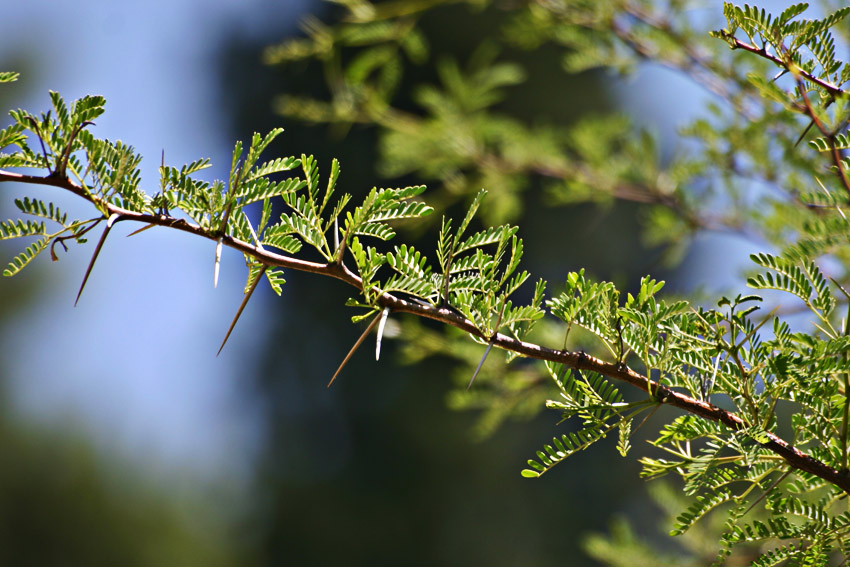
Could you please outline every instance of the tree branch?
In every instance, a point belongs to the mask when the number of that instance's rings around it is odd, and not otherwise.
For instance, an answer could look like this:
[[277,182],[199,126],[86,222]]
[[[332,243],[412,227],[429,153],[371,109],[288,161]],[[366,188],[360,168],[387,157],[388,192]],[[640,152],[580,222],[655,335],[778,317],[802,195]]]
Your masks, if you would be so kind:
[[[733,430],[745,429],[748,425],[738,415],[708,403],[687,396],[636,372],[620,362],[607,362],[584,353],[552,349],[498,333],[488,337],[470,321],[448,308],[418,303],[384,292],[377,300],[379,306],[400,313],[406,313],[434,320],[454,327],[490,342],[495,346],[531,358],[560,363],[577,370],[589,370],[629,384],[645,392],[660,402],[713,421],[722,423]],[[16,182],[57,187],[79,196],[95,205],[109,217],[115,217],[114,222],[132,221],[175,229],[215,241],[221,240],[224,245],[253,257],[263,264],[323,275],[338,279],[362,292],[363,280],[341,263],[315,263],[278,254],[229,236],[221,236],[219,231],[206,230],[199,226],[164,214],[156,215],[131,211],[108,202],[95,199],[80,186],[67,179],[26,175],[0,170],[0,182]],[[786,441],[771,433],[766,433],[768,440],[762,446],[784,459],[791,467],[814,475],[850,493],[850,474],[835,469],[796,448]]]
[[[783,59],[767,52],[764,48],[760,48],[740,40],[725,30],[720,30],[719,34],[729,44],[732,49],[742,49],[757,55],[772,62],[783,69],[791,70]],[[834,97],[847,97],[850,93],[831,83],[823,80],[800,68],[795,68],[794,73],[823,88],[827,91]]]
[[836,144],[836,137],[835,132],[831,131],[823,122],[818,115],[813,107],[809,98],[802,80],[799,76],[803,73],[797,69],[793,70],[797,78],[797,85],[804,102],[806,112],[820,132],[824,136],[828,139],[830,146],[830,154],[833,162],[837,170],[837,175],[850,199],[850,180],[848,180],[843,164],[840,153]]

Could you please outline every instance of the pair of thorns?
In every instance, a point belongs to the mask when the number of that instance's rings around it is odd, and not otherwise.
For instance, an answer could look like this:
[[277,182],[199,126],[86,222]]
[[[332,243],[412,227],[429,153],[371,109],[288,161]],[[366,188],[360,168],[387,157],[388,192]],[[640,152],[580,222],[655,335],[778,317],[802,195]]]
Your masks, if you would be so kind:
[[[369,333],[378,325],[375,356],[379,361],[383,334],[390,311],[390,307],[384,307],[380,313],[374,317],[367,327],[349,351],[327,385],[330,387],[353,355],[363,342]],[[75,301],[75,306],[77,305],[99,254],[111,229],[120,217],[117,213],[113,213],[107,220],[105,228],[96,246],[85,273]],[[221,353],[234,328],[252,295],[268,268],[267,264],[263,265],[248,289],[229,327],[218,351],[217,356]],[[219,238],[216,244],[214,270],[214,287],[217,287],[219,277],[221,256],[223,245],[223,238]],[[467,386],[467,391],[479,373],[494,344],[495,334],[493,335]],[[149,224],[127,236],[132,236],[155,225]],[[262,250],[262,246],[254,235],[260,249]],[[253,233],[253,228],[249,222],[248,225]]]

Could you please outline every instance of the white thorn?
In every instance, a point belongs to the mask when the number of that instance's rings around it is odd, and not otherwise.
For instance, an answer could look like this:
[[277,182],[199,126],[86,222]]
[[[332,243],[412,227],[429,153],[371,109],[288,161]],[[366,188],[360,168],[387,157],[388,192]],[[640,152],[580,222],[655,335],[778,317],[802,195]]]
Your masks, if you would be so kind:
[[334,238],[335,248],[334,250],[335,252],[339,250],[339,238],[338,223],[338,219],[334,217]]
[[486,349],[475,370],[470,380],[466,389],[469,390],[481,369],[493,345],[492,339],[488,344]]
[[118,213],[113,213],[108,219],[106,224],[107,228],[111,228],[115,222],[119,217]]
[[248,225],[251,234],[259,250],[264,251],[264,249],[251,223],[250,219],[243,210],[243,215],[244,215]]
[[223,238],[218,238],[215,253],[214,276],[214,288],[216,288],[218,283],[220,267],[221,254],[223,246]]
[[377,334],[376,349],[376,360],[379,360],[381,347],[382,337],[384,330],[385,325],[390,311],[389,307],[385,307],[382,313],[378,328]]

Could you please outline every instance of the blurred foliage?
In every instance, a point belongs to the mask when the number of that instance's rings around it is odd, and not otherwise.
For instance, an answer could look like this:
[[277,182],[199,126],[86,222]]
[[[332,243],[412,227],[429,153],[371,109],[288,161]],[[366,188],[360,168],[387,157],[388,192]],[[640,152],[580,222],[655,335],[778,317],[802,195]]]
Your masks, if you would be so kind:
[[[611,518],[608,533],[587,533],[583,539],[582,547],[588,555],[607,567],[696,567],[712,565],[717,555],[717,534],[723,530],[723,518],[719,515],[711,516],[672,542],[664,536],[682,509],[688,505],[688,499],[669,482],[656,482],[647,486],[652,506],[660,508],[662,516],[658,521],[658,532],[652,533],[647,524],[633,525],[625,516],[619,515]],[[758,547],[754,545],[741,545],[724,563],[731,567],[748,565],[759,556]]]
[[[848,40],[841,2],[823,2],[823,14],[835,14],[821,21],[797,18],[807,5],[796,5],[773,17],[754,7],[724,9],[730,31],[717,32],[728,46],[704,33],[708,26],[690,1],[620,1],[434,2],[342,0],[333,26],[314,19],[304,24],[304,36],[266,49],[268,63],[289,65],[306,61],[321,67],[328,90],[315,95],[287,94],[277,98],[276,109],[285,116],[329,125],[336,134],[360,124],[376,127],[379,172],[387,176],[437,180],[445,207],[485,186],[497,197],[484,207],[485,222],[492,224],[523,215],[522,190],[541,189],[549,205],[595,204],[609,206],[616,200],[639,203],[644,243],[664,248],[667,263],[681,258],[695,234],[725,232],[778,248],[797,261],[827,256],[831,275],[840,285],[848,277],[845,217],[827,214],[823,209],[840,212],[842,173],[834,175],[817,153],[847,146],[833,135],[846,127],[845,94],[830,90],[829,83],[841,86],[848,80],[848,66],[835,59],[835,47],[827,29]],[[673,154],[661,156],[653,134],[636,130],[624,116],[586,116],[579,120],[553,120],[545,113],[546,100],[570,96],[570,89],[558,88],[556,66],[546,66],[549,89],[534,84],[535,67],[516,53],[524,49],[545,59],[555,47],[567,76],[593,69],[615,71],[611,76],[632,74],[641,62],[657,63],[687,76],[714,96],[703,114],[681,129]],[[504,366],[480,358],[479,351],[458,343],[451,330],[443,337],[418,325],[403,325],[406,360],[419,362],[429,356],[447,356],[456,362],[457,388],[448,395],[451,407],[482,410],[476,434],[490,434],[506,417],[530,418],[536,400],[547,396],[538,369]],[[428,25],[439,18],[448,29],[487,30],[458,55],[444,31]],[[786,282],[769,275],[749,281],[757,287],[791,290],[806,278],[799,273]],[[760,59],[728,38],[743,29],[754,51],[765,47],[777,57]],[[792,60],[807,73],[805,87],[795,89],[796,73],[777,73],[775,66]],[[465,377],[476,374],[481,366],[476,392],[464,393]],[[820,112],[830,131],[813,129],[810,116]],[[789,266],[769,260],[758,264],[786,275]],[[803,107],[800,93],[811,88],[815,109]],[[413,87],[404,75],[423,76],[422,67],[435,70]],[[778,562],[789,556],[787,549],[764,559]],[[807,80],[819,76],[828,82],[825,88]],[[535,223],[541,212],[527,214]]]
[[[161,192],[151,198],[140,191],[133,147],[94,138],[85,127],[104,110],[102,97],[84,97],[69,107],[53,92],[54,117],[13,111],[14,124],[0,133],[0,141],[21,150],[0,157],[0,165],[48,170],[45,184],[57,184],[94,203],[103,217],[70,220],[51,204],[27,199],[15,203],[22,212],[60,225],[49,233],[43,221],[10,221],[0,224],[2,238],[38,237],[6,270],[16,274],[42,251],[76,240],[105,220],[106,226],[91,265],[115,220],[138,220],[180,228],[218,241],[216,271],[222,242],[243,250],[249,270],[246,294],[230,330],[264,274],[277,294],[284,281],[272,266],[303,268],[356,284],[362,297],[347,304],[364,309],[354,319],[374,318],[361,339],[398,300],[389,291],[419,303],[421,314],[468,330],[483,351],[456,345],[453,335],[438,337],[426,327],[403,328],[400,334],[420,340],[404,354],[411,360],[454,358],[489,386],[473,395],[449,394],[454,407],[485,408],[477,433],[483,437],[508,417],[531,418],[533,405],[545,397],[539,376],[548,374],[561,397],[546,404],[582,424],[539,450],[522,475],[538,477],[566,458],[618,430],[617,451],[626,456],[636,431],[667,402],[710,420],[681,415],[666,425],[652,444],[668,453],[667,458],[643,457],[644,477],[680,474],[693,501],[677,518],[672,534],[684,533],[710,511],[726,509],[718,564],[732,556],[737,543],[791,541],[762,553],[758,566],[793,560],[825,566],[836,549],[846,556],[847,515],[840,513],[848,461],[848,343],[835,306],[846,298],[846,218],[841,208],[850,186],[846,173],[847,94],[839,87],[850,79],[849,67],[835,58],[834,28],[850,11],[842,8],[821,20],[796,19],[807,6],[794,5],[776,17],[752,7],[724,6],[727,28],[713,33],[713,41],[695,32],[684,2],[523,2],[498,6],[476,1],[473,15],[495,23],[502,36],[467,42],[465,57],[436,57],[430,84],[403,90],[404,66],[430,62],[427,18],[456,2],[346,0],[338,25],[307,21],[305,37],[266,50],[266,62],[318,61],[330,90],[329,97],[282,96],[276,108],[305,122],[330,123],[338,135],[360,125],[377,125],[378,169],[386,175],[437,180],[440,210],[471,202],[457,229],[443,217],[433,266],[409,243],[382,252],[366,239],[388,240],[396,234],[391,221],[426,216],[432,209],[417,200],[422,186],[334,194],[339,168],[333,160],[326,188],[320,187],[317,161],[309,154],[259,163],[258,158],[281,130],[253,137],[246,152],[237,143],[228,180],[209,184],[192,176],[208,164],[202,159],[179,168],[162,166]],[[477,185],[490,188],[492,205],[481,208],[487,225],[538,212],[523,208],[519,193],[534,187],[549,198],[542,204],[591,204],[604,209],[621,200],[640,205],[647,243],[665,248],[669,262],[701,231],[729,231],[781,247],[783,255],[753,255],[762,272],[747,281],[756,289],[777,289],[798,297],[818,321],[812,334],[795,332],[772,313],[757,321],[753,295],[720,299],[718,310],[689,308],[686,302],[655,299],[663,284],[646,276],[631,294],[573,271],[545,305],[563,324],[563,349],[577,347],[568,341],[573,325],[594,337],[607,362],[581,351],[565,352],[542,368],[522,363],[496,371],[486,358],[497,339],[511,361],[520,351],[511,340],[560,335],[551,325],[530,328],[543,314],[544,281],[509,300],[530,274],[517,270],[524,248],[513,227],[469,228],[482,196]],[[499,59],[503,49],[536,50],[545,46],[556,51],[567,74],[603,66],[627,74],[641,60],[657,61],[695,80],[723,101],[682,131],[697,145],[663,160],[651,135],[635,131],[622,116],[535,122],[517,111],[530,107],[506,93],[532,83],[526,67]],[[305,496],[278,481],[290,469],[285,436],[272,440],[264,469],[278,498],[265,519],[263,538],[268,557],[311,557],[309,544],[279,545],[274,536],[290,526],[286,505]],[[638,556],[645,552],[621,525],[607,548],[596,539],[595,552],[609,555],[618,547]],[[268,253],[264,245],[294,256],[305,243],[327,264],[308,265]],[[604,376],[646,385],[649,397],[629,401]],[[752,492],[770,515],[767,521],[747,516]],[[831,282],[815,262],[825,256],[839,265]],[[788,428],[810,455],[790,447],[776,432]],[[345,446],[325,465],[332,476],[346,459]],[[386,455],[371,475],[391,483]],[[327,359],[328,341],[309,362],[320,371]],[[727,397],[735,412],[711,405],[711,395]],[[771,319],[773,339],[763,341],[757,331]],[[26,144],[26,130],[37,135],[42,152]],[[246,206],[262,203],[256,228]],[[272,418],[285,423],[287,408],[273,407]],[[357,490],[329,491],[326,483],[312,482],[343,499]],[[777,413],[778,401],[793,403],[796,412]],[[796,147],[811,120],[810,144]],[[416,407],[416,403],[384,402],[393,409]],[[278,174],[298,168],[304,175],[279,179]],[[446,558],[446,549],[432,549],[428,559]],[[273,197],[282,197],[284,212],[277,217]],[[170,216],[178,208],[197,224]],[[752,196],[753,180],[768,188]],[[305,445],[327,433],[316,428]],[[349,199],[363,204],[345,212]],[[354,509],[370,503],[353,498]],[[406,547],[398,533],[397,554]]]
[[[251,553],[234,529],[229,488],[192,482],[197,491],[180,490],[177,472],[166,481],[152,476],[149,471],[99,447],[81,427],[66,423],[39,423],[25,417],[13,407],[4,390],[0,395],[0,560],[1,565],[30,566],[86,565],[94,567],[175,565],[205,567],[254,564]],[[43,265],[4,283],[0,306],[0,321],[11,321],[25,313],[38,298],[49,280]],[[0,82],[18,81],[0,88],[0,106],[9,107],[11,98],[23,98],[33,81],[19,80],[19,73],[0,73]],[[39,71],[32,61],[18,59],[12,66],[28,78]],[[54,356],[41,345],[33,351],[35,356]],[[8,257],[14,253],[4,240],[1,253]],[[16,331],[6,327],[0,337]],[[0,367],[7,369],[12,366],[0,360]],[[9,373],[0,373],[6,381]]]
[[55,428],[42,428],[26,422],[12,423],[5,417],[0,426],[0,560],[3,565],[47,565],[134,566],[175,565],[198,566],[233,565],[235,561],[247,566],[250,558],[226,529],[228,520],[213,502],[203,502],[199,494],[181,494],[174,489],[156,485],[144,475],[100,454],[82,437],[67,432],[59,434]]
[[[273,331],[257,381],[269,415],[269,438],[261,465],[260,495],[271,500],[258,530],[266,562],[374,564],[559,564],[564,546],[578,549],[579,535],[586,529],[602,530],[615,494],[605,488],[624,464],[613,451],[578,457],[569,467],[582,482],[559,482],[557,476],[536,487],[516,475],[521,462],[507,457],[550,430],[553,420],[539,411],[552,382],[531,377],[531,367],[513,379],[515,398],[482,408],[495,398],[489,390],[507,391],[498,378],[505,368],[501,354],[493,351],[468,394],[465,389],[484,348],[453,337],[447,342],[435,325],[390,316],[379,365],[358,351],[327,394],[316,386],[326,384],[362,329],[351,329],[333,307],[349,295],[331,282],[292,278],[270,324]],[[271,112],[281,104],[281,94],[324,96],[323,66],[307,61],[270,71],[253,60],[270,39],[236,33],[223,53],[222,83],[236,137],[282,124],[287,132],[276,141],[278,154],[313,152],[321,164],[338,157],[342,167],[341,189],[361,199],[379,174],[381,145],[379,133],[365,124],[333,125],[328,130]],[[538,178],[519,196],[488,194],[480,211],[487,217],[492,206],[522,200],[524,215],[532,211],[537,221],[523,226],[527,269],[545,277],[562,278],[567,269],[588,266],[598,275],[629,281],[660,257],[636,239],[619,237],[638,230],[635,207],[617,202],[564,209],[551,206]],[[548,71],[560,56],[551,48],[532,54],[504,46],[499,52],[527,68],[522,88],[507,90],[502,106],[530,121],[539,112],[548,120],[571,123],[586,113],[613,110],[613,95],[603,90],[603,75],[554,76]],[[424,34],[437,38],[444,61],[468,61],[501,17],[493,10],[471,12],[457,5],[419,21]],[[426,62],[404,68],[396,94],[399,106],[413,110],[416,87],[439,79],[435,65]],[[463,356],[440,359],[409,354],[417,363],[398,366],[419,341],[397,341],[399,334],[442,343],[445,354],[456,348]],[[465,210],[465,195],[430,186],[427,203],[459,220]],[[431,248],[440,219],[433,214],[430,230],[424,224],[399,227],[407,241]],[[634,478],[617,480],[618,498],[631,498],[641,484]],[[473,412],[446,413],[446,401],[454,407],[476,406],[487,414],[479,420]],[[324,546],[324,532],[310,528],[319,522],[335,534],[336,546]],[[325,3],[316,13],[329,21],[344,13]],[[588,497],[599,505],[579,518],[567,510],[586,507]],[[417,171],[394,179],[399,185],[420,183]],[[521,421],[493,436],[498,424],[512,416]],[[588,566],[588,559],[576,551],[570,564]],[[519,389],[532,383],[540,385],[535,391]],[[559,240],[573,243],[552,248]]]

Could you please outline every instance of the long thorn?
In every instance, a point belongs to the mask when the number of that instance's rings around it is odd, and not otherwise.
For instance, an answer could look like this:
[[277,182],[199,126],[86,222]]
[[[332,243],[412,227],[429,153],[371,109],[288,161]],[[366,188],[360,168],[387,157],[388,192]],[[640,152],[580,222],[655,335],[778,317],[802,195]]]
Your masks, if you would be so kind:
[[221,255],[223,246],[223,239],[221,236],[217,241],[215,252],[214,273],[214,288],[217,288],[217,284],[219,277]]
[[252,284],[246,293],[229,327],[222,343],[218,351],[216,356],[220,355],[226,343],[249,300],[261,279],[264,275],[267,269],[266,265],[263,266]]
[[153,224],[148,224],[128,234],[127,237],[130,237],[136,235],[157,225]]
[[339,248],[339,238],[338,219],[334,217],[334,251],[335,255],[338,252]]
[[798,138],[793,147],[796,148],[805,137],[815,123],[814,120],[812,120]]
[[119,215],[117,213],[113,213],[108,219],[104,230],[97,244],[87,268],[76,298],[74,306],[76,307],[98,256],[101,250],[106,238],[114,223],[117,219]]
[[390,311],[389,307],[385,307],[382,312],[379,325],[378,327],[376,345],[376,361],[378,361],[380,356],[381,344],[385,325]]
[[743,516],[747,514],[773,490],[777,486],[794,471],[790,469],[784,473],[765,490],[758,499],[753,502],[742,515]]
[[257,246],[260,250],[264,250],[264,249],[255,231],[250,219],[247,214],[243,211],[244,216],[251,234],[253,239]]
[[469,390],[474,381],[483,365],[493,345],[493,341],[491,340],[488,345],[471,378],[466,389]]
[[366,337],[378,322],[382,314],[378,314],[370,323],[358,339],[345,357],[328,384],[327,387],[331,386],[343,368],[357,349],[358,349]]
[[661,406],[661,404],[656,404],[654,408],[649,412],[635,429],[631,432],[630,437],[635,435],[635,434],[654,414]]

